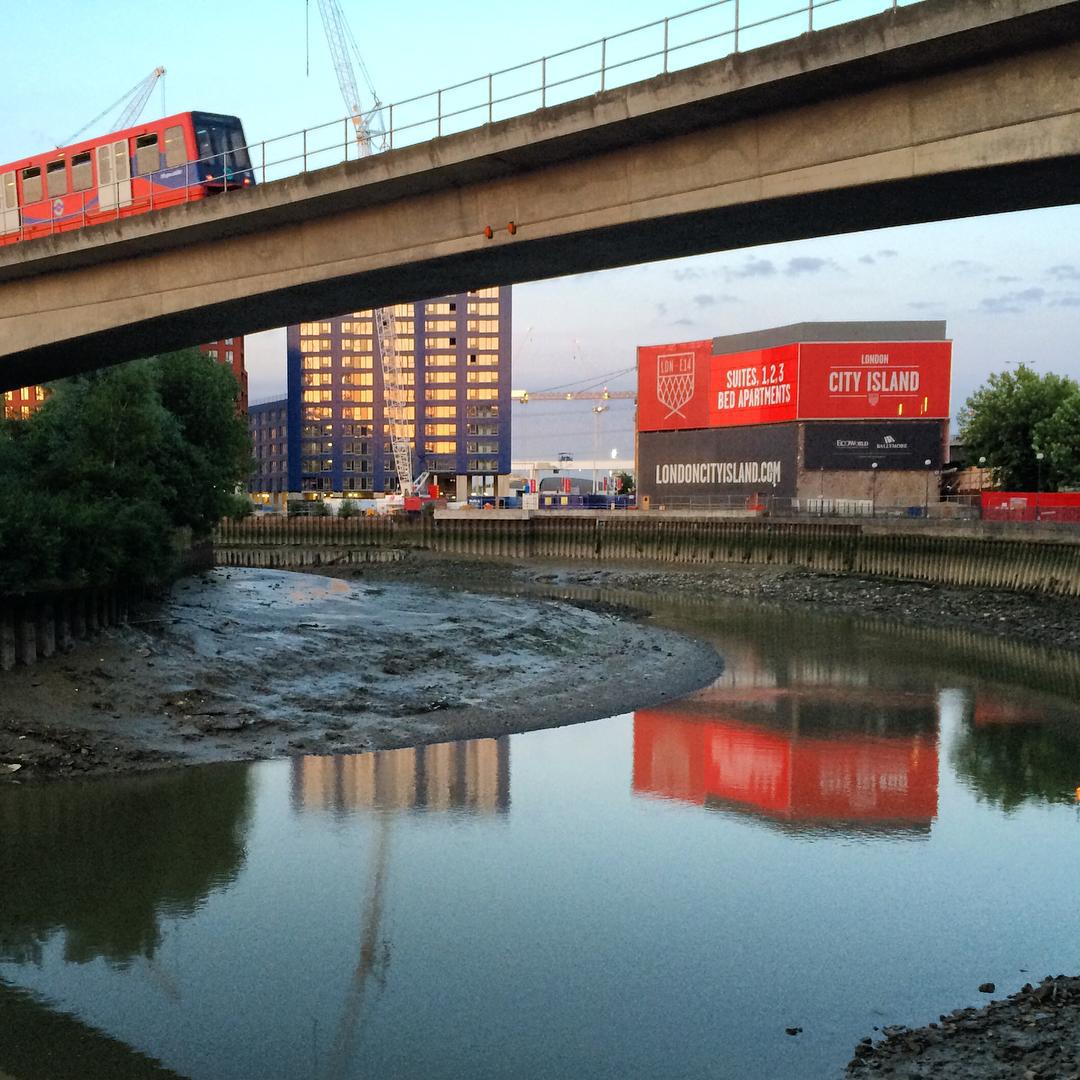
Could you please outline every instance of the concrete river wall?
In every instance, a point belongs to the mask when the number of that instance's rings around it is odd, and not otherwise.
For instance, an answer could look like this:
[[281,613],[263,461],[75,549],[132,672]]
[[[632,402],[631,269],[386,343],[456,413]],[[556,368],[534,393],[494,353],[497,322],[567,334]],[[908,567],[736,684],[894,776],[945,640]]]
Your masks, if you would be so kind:
[[1068,596],[1080,596],[1080,528],[992,522],[938,522],[919,520],[777,520],[650,512],[594,512],[449,511],[415,518],[263,518],[223,522],[214,535],[215,561],[225,566],[290,567],[346,564],[397,559],[409,550],[470,556],[613,562],[641,560],[700,566],[715,563],[771,564],[804,567],[824,572],[917,581],[960,587],[1000,589]]

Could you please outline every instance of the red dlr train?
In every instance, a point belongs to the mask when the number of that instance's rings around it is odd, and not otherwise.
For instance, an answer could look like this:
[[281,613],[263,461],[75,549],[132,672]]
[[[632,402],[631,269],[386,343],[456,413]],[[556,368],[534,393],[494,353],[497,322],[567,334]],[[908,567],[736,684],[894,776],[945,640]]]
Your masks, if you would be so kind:
[[206,197],[230,189],[252,185],[255,181],[241,121],[236,117],[202,112],[186,112],[32,156],[0,167],[0,244],[17,242]]

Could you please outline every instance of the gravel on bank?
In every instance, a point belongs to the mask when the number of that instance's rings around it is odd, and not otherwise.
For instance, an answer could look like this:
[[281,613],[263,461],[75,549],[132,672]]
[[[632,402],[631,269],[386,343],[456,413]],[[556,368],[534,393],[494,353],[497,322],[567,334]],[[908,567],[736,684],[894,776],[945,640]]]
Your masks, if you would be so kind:
[[[1007,999],[992,1001],[982,1008],[968,1007],[940,1017],[940,1021],[915,1030],[900,1026],[885,1028],[880,1042],[868,1037],[859,1044],[845,1074],[849,1080],[867,1080],[872,1077],[890,1077],[896,1080],[927,1080],[938,1077],[954,1080],[1080,1080],[1080,977],[1048,977],[1036,986],[1028,984]],[[993,994],[992,983],[979,989]]]
[[493,596],[415,584],[348,581],[280,571],[221,569],[179,582],[166,602],[147,606],[129,623],[48,662],[0,676],[0,782],[22,782],[34,778],[109,773],[174,764],[362,751],[497,735],[600,718],[671,700],[709,683],[722,672],[722,660],[710,645],[633,619],[633,612],[608,605]]

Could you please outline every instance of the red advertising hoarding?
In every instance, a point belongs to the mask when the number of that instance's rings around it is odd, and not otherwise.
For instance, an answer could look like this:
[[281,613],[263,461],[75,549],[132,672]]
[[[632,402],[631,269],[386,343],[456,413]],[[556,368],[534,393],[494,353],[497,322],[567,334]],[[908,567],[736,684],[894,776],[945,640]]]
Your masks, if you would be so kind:
[[709,427],[723,427],[778,423],[797,419],[799,345],[788,345],[774,348],[712,357],[710,369]]
[[946,341],[931,342],[879,342],[805,343],[800,345],[798,418],[803,420],[826,419],[941,419],[949,416],[951,369],[951,343]]
[[710,385],[709,378],[712,344],[711,339],[671,345],[638,347],[638,428],[644,431],[684,430],[710,427],[709,412]]
[[911,420],[943,419],[950,416],[951,342],[826,342],[793,344],[713,357],[709,341],[698,341],[638,348],[638,430],[661,431],[750,426],[804,420]]

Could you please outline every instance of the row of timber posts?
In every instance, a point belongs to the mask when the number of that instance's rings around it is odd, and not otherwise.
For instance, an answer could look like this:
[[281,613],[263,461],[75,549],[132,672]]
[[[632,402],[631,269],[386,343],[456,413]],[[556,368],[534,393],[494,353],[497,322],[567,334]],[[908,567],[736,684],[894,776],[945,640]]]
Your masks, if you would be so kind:
[[478,557],[540,558],[557,560],[642,561],[695,565],[734,563],[803,567],[821,572],[922,581],[960,587],[990,588],[1080,596],[1080,532],[1028,538],[1000,534],[965,523],[954,528],[926,528],[882,522],[804,521],[663,515],[659,513],[543,513],[502,517],[480,511],[445,517],[266,518],[222,523],[215,535],[215,559],[223,565],[304,566],[387,560],[413,550]]
[[0,670],[9,670],[17,664],[28,665],[70,649],[76,641],[93,636],[103,629],[126,621],[128,609],[127,598],[113,590],[100,589],[36,594],[19,597],[0,597]]

